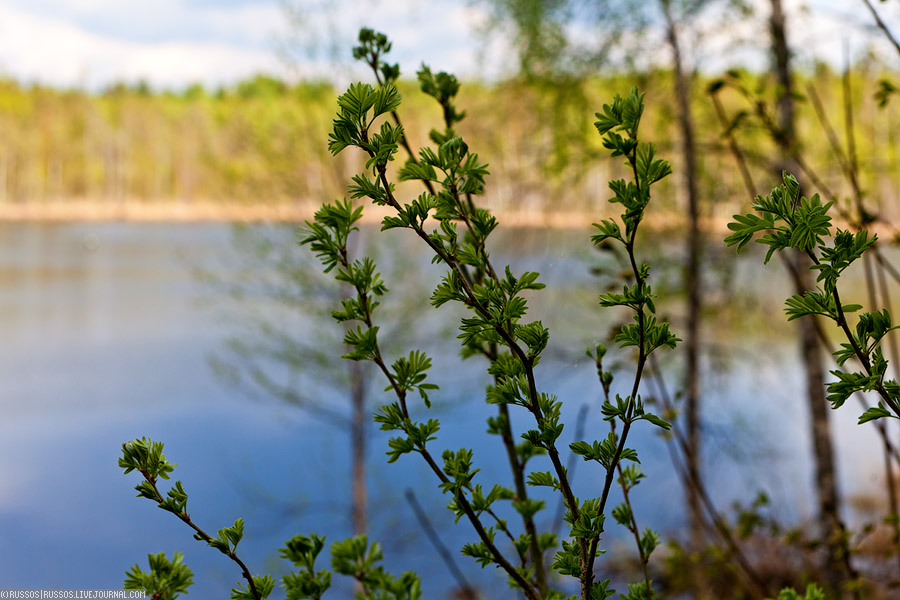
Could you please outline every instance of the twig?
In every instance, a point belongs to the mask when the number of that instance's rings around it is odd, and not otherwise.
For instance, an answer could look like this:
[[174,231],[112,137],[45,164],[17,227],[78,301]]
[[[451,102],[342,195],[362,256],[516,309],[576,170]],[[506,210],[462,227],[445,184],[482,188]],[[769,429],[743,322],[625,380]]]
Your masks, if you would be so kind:
[[[573,441],[578,441],[583,439],[587,416],[590,409],[589,405],[586,403],[580,407],[576,420],[576,426]],[[551,530],[558,534],[562,527],[565,508],[564,499],[560,498],[556,514],[554,518]],[[577,456],[574,452],[569,455],[566,467],[570,480],[574,480],[574,473],[578,463]]]
[[[676,453],[669,453],[683,481],[694,488],[700,498],[714,529],[729,548],[746,580],[756,591],[759,597],[766,597],[769,593],[762,579],[752,566],[732,534],[731,529],[716,509],[707,489],[698,474],[687,467],[688,461],[679,457]],[[668,392],[655,358],[651,354],[650,361],[651,379],[655,379],[658,388],[662,393],[660,398],[663,403],[663,407],[666,412],[674,412],[674,405]],[[690,448],[682,432],[673,425],[672,431],[676,446],[685,457],[690,453]]]
[[466,597],[474,598],[476,595],[476,590],[468,581],[456,563],[452,555],[442,541],[439,535],[432,525],[427,515],[411,489],[407,488],[404,493],[405,498],[411,507],[421,527],[454,578],[457,582],[460,591],[466,594]]
[[900,44],[898,41],[884,22],[874,7],[869,0],[862,0],[872,14],[878,26],[900,54]]
[[[257,589],[251,573],[249,569],[246,565],[237,555],[233,549],[229,549],[226,555],[240,567],[243,577],[247,580],[249,589],[256,600],[261,600],[261,597]],[[172,513],[194,530],[199,541],[203,541],[208,544],[214,539],[193,522],[188,514],[184,512]],[[147,473],[142,471],[141,473],[157,495],[156,502],[160,504],[164,501],[164,497],[159,490],[156,484],[156,480]]]

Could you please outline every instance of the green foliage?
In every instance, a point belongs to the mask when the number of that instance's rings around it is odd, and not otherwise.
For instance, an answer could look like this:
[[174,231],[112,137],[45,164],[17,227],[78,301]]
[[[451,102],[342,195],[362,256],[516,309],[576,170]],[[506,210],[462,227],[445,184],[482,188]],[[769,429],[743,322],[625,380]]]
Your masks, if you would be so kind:
[[240,582],[236,587],[232,588],[230,597],[233,600],[250,600],[265,599],[274,591],[276,580],[268,575],[263,576],[252,576],[253,585],[246,585]]
[[877,101],[880,108],[886,107],[892,96],[898,93],[898,88],[894,83],[886,79],[882,79],[878,81],[879,88],[874,97]]
[[[244,524],[242,519],[237,519],[233,526],[222,528],[218,530],[218,537],[212,539],[208,542],[210,546],[219,550],[224,554],[229,555],[234,551],[243,537]],[[200,541],[205,541],[197,533],[194,538]]]
[[397,80],[400,74],[399,66],[395,64],[391,65],[383,62],[380,58],[391,50],[392,45],[385,34],[376,32],[368,28],[362,28],[358,37],[360,45],[353,48],[352,53],[354,59],[365,61],[375,72],[383,77],[384,83],[392,83]]
[[[438,385],[425,382],[426,372],[431,366],[431,361],[426,354],[418,350],[410,351],[409,358],[399,358],[392,364],[391,368],[395,380],[393,384],[396,388],[404,392],[417,390],[427,408],[432,407],[426,391],[431,390],[438,390]],[[393,386],[389,386],[383,391],[391,391]]]
[[127,474],[135,470],[139,471],[145,478],[155,483],[157,478],[169,480],[169,474],[173,472],[175,465],[168,462],[162,452],[164,445],[160,442],[155,442],[143,437],[138,440],[134,440],[128,443],[124,443],[122,447],[123,455],[118,462],[119,467],[124,469],[124,473]]
[[445,131],[442,133],[435,129],[430,130],[429,138],[437,145],[441,145],[455,137],[454,126],[465,118],[466,112],[457,110],[454,102],[460,88],[460,83],[454,75],[443,72],[433,74],[429,67],[423,64],[421,70],[416,73],[422,92],[434,98],[442,108],[445,125]]
[[[334,573],[352,578],[359,584],[362,591],[356,597],[360,600],[418,600],[422,599],[420,579],[409,571],[398,578],[386,572],[379,564],[383,559],[382,549],[377,542],[369,544],[365,536],[357,536],[331,544],[331,568]],[[312,533],[309,537],[300,535],[290,539],[278,553],[301,570],[284,575],[282,583],[287,593],[286,600],[320,600],[332,584],[332,572],[324,569],[315,571],[315,562],[324,547],[325,538]]]
[[[602,368],[603,346],[591,351],[606,398],[602,411],[612,430],[604,440],[572,442],[569,449],[601,468],[603,485],[594,498],[575,498],[557,444],[564,430],[561,400],[538,387],[536,368],[549,343],[549,331],[539,320],[527,321],[529,295],[544,289],[538,274],[493,266],[487,240],[497,225],[495,217],[474,202],[484,191],[488,169],[453,128],[465,115],[454,106],[459,84],[455,77],[423,67],[418,74],[422,90],[438,102],[444,113],[444,129],[431,131],[431,146],[412,152],[396,111],[402,99],[396,85],[399,69],[382,61],[391,44],[384,35],[363,29],[354,56],[369,63],[380,85],[354,83],[340,96],[327,147],[333,155],[355,148],[367,158],[363,172],[353,176],[347,189],[351,198],[324,205],[307,225],[300,239],[320,259],[324,271],[354,290],[331,315],[346,327],[346,359],[372,362],[385,379],[392,397],[373,417],[382,429],[397,434],[388,441],[388,463],[416,453],[431,469],[457,521],[466,520],[478,538],[461,549],[483,567],[493,565],[503,570],[511,584],[530,600],[565,597],[562,591],[551,589],[561,575],[578,579],[585,600],[607,598],[616,593],[594,571],[608,512],[610,488],[617,479],[625,495],[625,503],[611,510],[612,518],[633,533],[644,566],[660,540],[653,530],[640,531],[627,495],[645,476],[633,465],[623,466],[624,461],[640,463],[636,450],[625,447],[631,425],[642,419],[667,430],[669,423],[646,411],[637,393],[647,356],[661,347],[673,348],[680,341],[657,316],[649,280],[651,267],[635,258],[635,239],[651,197],[651,187],[672,172],[667,162],[656,158],[653,146],[638,139],[644,104],[636,89],[604,106],[595,126],[611,156],[623,158],[631,178],[611,181],[612,203],[622,205],[621,226],[612,219],[597,225],[594,244],[622,243],[632,270],[633,282],[619,294],[601,294],[600,306],[630,310],[634,317],[614,338],[621,348],[638,353],[631,393],[609,401],[613,376]],[[438,419],[413,420],[409,405],[409,393],[416,392],[428,410],[437,387],[426,379],[433,361],[416,348],[391,361],[383,355],[376,323],[377,309],[388,291],[371,257],[352,258],[349,246],[364,209],[351,201],[364,198],[389,210],[381,230],[407,229],[420,240],[446,272],[430,298],[435,309],[455,302],[467,311],[460,320],[458,337],[464,358],[483,357],[492,380],[483,398],[499,410],[488,422],[488,431],[500,435],[509,456],[515,488],[475,479],[481,472],[471,448],[443,449],[439,462],[431,449],[441,428]],[[298,569],[282,579],[289,598],[321,598],[330,587],[333,573],[354,578],[361,590],[358,599],[421,599],[420,579],[408,572],[396,578],[382,570],[382,547],[360,536],[331,544],[331,570],[316,570],[315,563],[324,548],[324,538],[314,535],[292,537],[280,553]],[[128,473],[137,469],[145,478],[135,489],[192,527],[195,538],[222,552],[240,567],[245,582],[232,589],[232,598],[260,600],[272,593],[276,581],[268,576],[253,576],[235,552],[245,533],[241,518],[209,537],[186,513],[188,495],[179,481],[163,496],[156,485],[157,478],[167,479],[175,467],[164,460],[162,445],[143,438],[124,444],[120,466]],[[528,497],[528,487],[547,487],[562,497],[568,529],[563,539],[536,527],[536,515],[546,507],[546,500]],[[396,174],[399,181],[420,181],[426,190],[408,202],[401,198],[387,168],[403,146],[410,158]],[[516,406],[534,423],[516,439],[507,410]],[[653,586],[645,568],[644,582],[630,586],[626,598],[653,598]],[[531,459],[549,463],[550,470],[527,470]],[[499,516],[500,509],[516,516],[515,523]],[[548,570],[544,554],[556,549]]]
[[[146,437],[122,444],[122,456],[118,462],[125,474],[136,470],[145,478],[135,488],[138,492],[138,497],[144,497],[153,501],[162,509],[173,514],[194,530],[194,538],[220,551],[238,565],[247,584],[240,583],[232,589],[231,598],[235,600],[261,600],[268,597],[274,589],[275,580],[270,576],[253,576],[237,555],[236,548],[243,536],[244,524],[242,519],[237,519],[233,526],[221,528],[218,532],[218,537],[214,538],[198,527],[191,519],[186,510],[188,495],[180,481],[176,481],[164,498],[157,486],[157,477],[169,479],[168,475],[174,471],[175,465],[168,462],[162,452],[165,446]],[[192,572],[181,564],[181,556],[176,553],[174,562],[169,563],[162,554],[151,558],[151,574],[144,574],[136,565],[129,573],[129,581],[146,589],[150,584],[158,586],[169,581],[171,593],[184,593],[184,588],[190,583],[184,583]],[[178,589],[175,584],[182,585]]]
[[299,535],[286,542],[285,547],[279,550],[281,557],[289,561],[296,567],[301,567],[302,571],[285,575],[282,583],[287,590],[287,600],[301,600],[309,598],[315,600],[319,600],[331,585],[332,575],[330,571],[324,569],[317,572],[315,568],[315,562],[324,547],[324,537],[313,534],[308,537]]
[[124,589],[133,590],[144,590],[148,597],[155,598],[159,600],[175,600],[181,594],[187,594],[187,588],[193,584],[193,573],[183,562],[183,554],[176,550],[171,561],[166,557],[165,553],[149,554],[148,559],[150,567],[150,572],[146,573],[136,564],[127,572],[124,584]]
[[775,251],[780,251],[790,247],[805,253],[810,252],[822,245],[822,238],[830,235],[831,220],[827,213],[832,204],[828,203],[823,205],[817,193],[810,199],[800,196],[800,186],[795,177],[785,172],[783,176],[784,185],[773,189],[767,196],[757,196],[752,208],[761,214],[735,215],[735,222],[729,223],[728,228],[734,232],[725,239],[727,246],[737,245],[738,252],[759,232],[767,232],[755,241],[769,247],[764,262],[768,263]]
[[385,122],[377,133],[371,133],[370,129],[378,117],[395,109],[400,104],[400,95],[395,86],[374,87],[363,83],[356,83],[351,85],[345,93],[338,97],[339,112],[333,123],[333,130],[329,137],[328,148],[334,156],[349,146],[355,146],[367,150],[371,156],[369,165],[377,164],[382,166],[392,159],[402,134],[402,128],[392,126]]
[[776,600],[824,600],[825,596],[821,589],[817,586],[811,583],[806,589],[805,594],[801,595],[794,590],[789,588],[781,590]]
[[[341,96],[329,146],[334,155],[354,146],[368,156],[366,171],[353,177],[348,190],[353,199],[365,198],[394,210],[382,221],[382,230],[408,229],[422,241],[447,272],[430,297],[436,309],[454,301],[468,309],[459,326],[463,356],[485,356],[493,379],[484,400],[501,408],[500,414],[489,421],[489,431],[501,434],[517,459],[510,465],[532,486],[550,488],[563,495],[570,531],[551,567],[559,573],[581,579],[592,598],[610,596],[606,583],[594,582],[593,565],[605,520],[605,506],[614,474],[623,460],[638,462],[637,452],[624,446],[631,423],[643,419],[667,429],[669,424],[645,410],[635,393],[603,408],[606,418],[624,423],[621,437],[612,431],[604,441],[577,441],[569,447],[607,472],[601,496],[581,501],[573,496],[556,444],[565,427],[560,419],[562,402],[538,389],[534,370],[549,342],[549,332],[540,321],[524,322],[529,307],[523,292],[544,289],[537,273],[514,274],[509,266],[496,270],[487,251],[487,239],[498,223],[489,212],[476,206],[473,199],[484,191],[487,168],[453,130],[463,115],[452,102],[460,87],[455,78],[423,67],[418,76],[423,91],[437,100],[444,112],[445,132],[431,130],[432,147],[421,148],[399,171],[400,181],[421,181],[427,190],[408,203],[398,198],[386,168],[406,142],[397,116],[394,125],[378,118],[397,107],[400,97],[390,80],[377,88],[355,83]],[[386,430],[401,432],[389,441],[388,462],[410,453],[419,453],[434,472],[457,520],[468,519],[480,538],[461,550],[483,567],[493,564],[505,569],[511,584],[533,599],[550,593],[541,555],[557,543],[554,535],[534,532],[513,536],[506,521],[494,515],[493,504],[510,501],[527,531],[533,531],[535,514],[546,505],[495,483],[485,494],[471,449],[443,450],[441,467],[432,456],[427,443],[434,441],[440,426],[435,419],[419,424],[409,417],[407,392],[417,390],[429,408],[428,391],[438,389],[425,381],[431,361],[418,349],[388,365],[379,348],[369,291],[381,287],[374,265],[352,269],[344,233],[352,231],[355,213],[347,200],[323,208],[309,224],[301,241],[318,254],[326,271],[339,267],[339,276],[356,288],[358,297],[334,313],[335,319],[363,322],[344,339],[351,349],[346,358],[372,361],[383,373],[396,400],[383,405],[374,418]],[[673,348],[679,340],[656,316],[649,280],[650,267],[634,258],[635,235],[651,196],[650,187],[672,172],[667,162],[656,158],[653,146],[637,141],[644,97],[633,90],[626,98],[618,96],[597,115],[597,129],[611,155],[624,157],[633,179],[612,181],[613,203],[622,204],[624,231],[612,220],[597,226],[594,243],[616,240],[624,245],[634,270],[635,283],[620,294],[604,294],[599,301],[602,307],[627,307],[635,313],[634,322],[624,325],[616,339],[622,348],[634,347],[639,355],[634,384],[635,392],[648,354],[663,346]],[[514,405],[532,414],[536,426],[520,434],[525,444],[513,448],[505,408]],[[524,473],[526,460],[545,451],[554,470]],[[658,536],[649,529],[636,538],[644,561],[658,544]],[[512,541],[516,559],[508,560],[494,541],[500,531]],[[624,470],[621,484],[630,488],[643,476],[632,470]],[[652,593],[649,580],[637,588],[631,594]],[[607,391],[612,375],[603,375],[601,381]],[[374,71],[381,67],[378,60],[369,61]],[[635,527],[632,514],[626,526]]]
[[847,340],[833,355],[838,365],[844,367],[851,358],[856,359],[862,370],[853,372],[830,371],[836,379],[827,385],[828,399],[834,409],[842,406],[852,394],[876,391],[880,398],[877,406],[869,408],[860,416],[859,423],[890,417],[900,418],[900,385],[894,380],[885,379],[888,363],[883,354],[881,343],[886,334],[896,328],[887,309],[859,313],[854,331],[847,320],[847,314],[861,310],[862,305],[841,303],[838,285],[839,279],[846,270],[876,243],[877,237],[863,230],[854,233],[839,229],[832,234],[831,217],[827,214],[833,203],[822,204],[817,194],[810,199],[800,195],[800,185],[793,175],[783,173],[783,184],[764,197],[758,195],[752,206],[757,214],[736,215],[728,227],[733,233],[725,239],[726,244],[741,250],[752,240],[767,246],[766,264],[776,251],[781,252],[790,248],[806,254],[812,262],[810,269],[818,273],[817,282],[822,286],[793,296],[786,301],[785,311],[789,320],[814,315],[822,316],[832,321],[841,329]]
[[624,286],[622,294],[611,293],[601,294],[600,305],[604,307],[625,306],[635,311],[634,323],[625,324],[613,340],[622,347],[637,347],[641,357],[645,358],[654,350],[662,346],[673,348],[681,340],[668,331],[668,323],[658,323],[652,315],[656,310],[650,285],[646,282],[651,268],[645,262],[638,266],[633,254],[635,237],[650,197],[650,187],[672,172],[666,160],[655,159],[653,144],[640,144],[637,137],[643,108],[643,96],[634,88],[627,97],[616,96],[612,105],[604,105],[602,113],[597,112],[595,126],[603,138],[603,145],[612,151],[612,156],[624,156],[633,176],[633,181],[617,180],[608,183],[615,195],[609,202],[622,204],[624,211],[620,217],[625,227],[624,234],[616,221],[608,220],[593,224],[597,231],[591,238],[597,247],[612,241],[622,244],[629,254],[636,284]]

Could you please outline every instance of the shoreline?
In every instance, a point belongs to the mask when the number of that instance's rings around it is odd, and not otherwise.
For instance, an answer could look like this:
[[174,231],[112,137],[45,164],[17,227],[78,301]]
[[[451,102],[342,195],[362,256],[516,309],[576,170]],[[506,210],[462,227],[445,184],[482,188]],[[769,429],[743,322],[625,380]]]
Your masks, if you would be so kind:
[[[33,222],[139,222],[181,223],[224,222],[249,223],[302,223],[313,218],[320,205],[309,203],[265,203],[253,204],[203,201],[183,202],[164,201],[156,202],[105,202],[77,200],[24,203],[0,203],[0,223]],[[531,211],[507,211],[493,212],[503,226],[567,229],[588,226],[606,216],[583,210],[568,210],[556,212],[535,210]],[[390,210],[369,204],[366,208],[361,223],[377,225]]]
[[[260,203],[256,204],[203,201],[180,202],[170,201],[149,202],[131,201],[116,202],[105,201],[66,200],[25,203],[0,202],[0,223],[78,223],[101,222],[166,223],[293,223],[300,224],[312,219],[319,206],[311,203]],[[502,227],[520,228],[579,229],[590,229],[592,224],[614,215],[595,211],[567,209],[555,212],[543,210],[492,211]],[[686,215],[671,212],[651,213],[642,221],[650,230],[667,231],[687,227]],[[708,233],[727,235],[730,218],[716,217],[701,217],[701,228]],[[369,225],[379,224],[390,211],[384,207],[367,204],[361,223]],[[898,232],[877,222],[868,229],[890,239]],[[847,226],[838,219],[834,219],[834,226]]]

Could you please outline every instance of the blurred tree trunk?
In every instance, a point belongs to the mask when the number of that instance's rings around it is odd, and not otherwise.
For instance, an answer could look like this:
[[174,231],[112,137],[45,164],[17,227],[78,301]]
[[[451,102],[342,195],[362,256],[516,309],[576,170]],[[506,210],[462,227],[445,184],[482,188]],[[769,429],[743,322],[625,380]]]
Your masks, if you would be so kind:
[[[700,275],[700,266],[702,255],[702,234],[699,223],[699,196],[697,180],[697,157],[694,124],[690,103],[691,93],[690,75],[686,74],[680,44],[678,24],[673,16],[670,0],[661,0],[661,6],[666,20],[667,40],[672,53],[684,165],[684,178],[687,195],[688,230],[686,240],[687,262],[685,266],[685,281],[687,304],[685,339],[685,417],[688,452],[685,458],[688,475],[696,484],[700,482],[699,365],[700,341],[699,336],[702,295]],[[698,485],[685,484],[693,550],[701,550],[703,542],[702,526],[703,516],[697,491]],[[703,597],[707,596],[701,585],[696,588]]]
[[353,532],[354,536],[367,535],[367,492],[365,472],[367,434],[366,430],[368,413],[366,403],[366,378],[363,364],[355,361],[349,361],[349,372],[351,388],[351,422],[350,426],[352,466],[352,502],[351,511]]
[[[824,567],[828,585],[834,590],[839,590],[843,575],[851,576],[841,518],[830,430],[821,350],[814,317],[798,319],[801,355],[803,360],[810,417],[810,431],[813,443],[813,454],[820,534],[827,551]],[[779,170],[797,171],[788,156],[788,151],[795,140],[793,84],[790,65],[790,51],[787,40],[785,15],[781,0],[771,0],[770,28],[776,80],[779,88],[777,110],[783,156]],[[788,262],[797,294],[812,288],[809,258],[797,252]]]

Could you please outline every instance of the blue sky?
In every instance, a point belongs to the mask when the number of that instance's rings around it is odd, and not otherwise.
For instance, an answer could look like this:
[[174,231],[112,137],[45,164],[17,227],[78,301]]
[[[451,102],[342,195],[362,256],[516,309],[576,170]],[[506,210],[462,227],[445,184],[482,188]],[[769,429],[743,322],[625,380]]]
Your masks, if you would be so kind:
[[[323,76],[344,80],[360,74],[347,60],[354,33],[364,24],[387,32],[395,40],[394,57],[409,74],[422,60],[441,70],[449,70],[465,76],[491,77],[509,68],[502,34],[489,42],[477,33],[487,18],[482,4],[465,0],[292,0],[302,15],[302,26],[292,24],[280,0],[0,0],[0,73],[51,85],[96,88],[118,81],[146,80],[155,87],[178,88],[196,81],[209,85],[226,84],[258,72],[298,77]],[[795,19],[794,37],[802,58],[821,56],[840,64],[844,37],[856,53],[861,52],[865,34],[848,22],[868,20],[860,0],[785,0]],[[738,53],[733,47],[734,40],[758,37],[764,24],[757,19],[723,31],[720,24],[709,28],[704,37],[715,50],[705,60],[742,61],[760,60],[750,52]],[[900,1],[877,4],[900,34]],[[666,60],[663,50],[650,60]],[[769,0],[751,0],[764,8]]]

